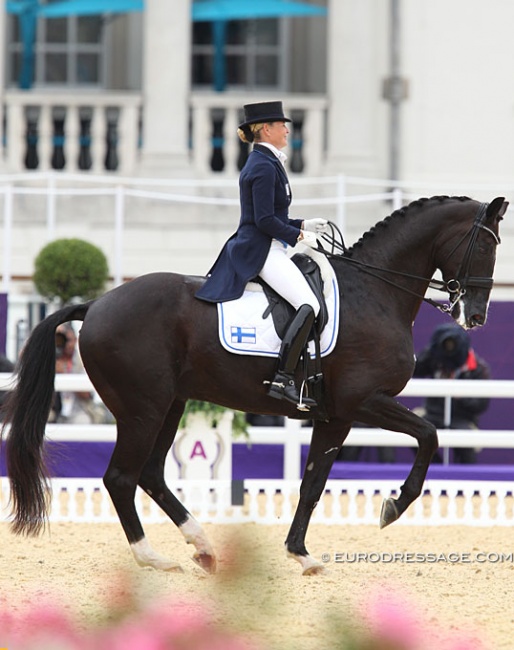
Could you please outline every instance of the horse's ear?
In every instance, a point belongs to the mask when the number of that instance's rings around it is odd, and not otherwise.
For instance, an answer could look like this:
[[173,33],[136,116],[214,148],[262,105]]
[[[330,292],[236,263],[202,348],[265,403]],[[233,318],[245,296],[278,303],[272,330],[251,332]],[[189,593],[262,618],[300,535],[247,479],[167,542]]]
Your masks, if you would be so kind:
[[490,220],[494,218],[500,220],[504,215],[507,210],[509,203],[505,201],[505,197],[496,197],[489,205],[487,209],[487,220]]

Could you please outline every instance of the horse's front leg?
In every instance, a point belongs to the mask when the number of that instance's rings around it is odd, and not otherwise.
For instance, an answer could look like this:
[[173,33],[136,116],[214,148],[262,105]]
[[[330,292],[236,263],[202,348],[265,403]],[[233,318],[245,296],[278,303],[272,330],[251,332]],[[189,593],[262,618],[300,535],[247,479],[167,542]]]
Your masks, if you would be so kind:
[[308,554],[305,544],[305,538],[312,513],[318,502],[327,480],[332,466],[340,448],[350,429],[350,425],[332,421],[328,423],[316,421],[314,425],[313,433],[305,469],[300,488],[300,499],[285,543],[287,555],[296,560],[301,564],[304,576],[321,573],[325,567]]
[[382,528],[396,521],[408,507],[421,493],[430,462],[438,446],[437,430],[432,424],[412,412],[389,395],[380,394],[367,399],[357,414],[356,419],[370,425],[393,431],[405,433],[415,438],[418,443],[418,450],[411,470],[405,482],[401,488],[400,495],[397,499],[391,498],[384,499],[380,517],[380,527]]

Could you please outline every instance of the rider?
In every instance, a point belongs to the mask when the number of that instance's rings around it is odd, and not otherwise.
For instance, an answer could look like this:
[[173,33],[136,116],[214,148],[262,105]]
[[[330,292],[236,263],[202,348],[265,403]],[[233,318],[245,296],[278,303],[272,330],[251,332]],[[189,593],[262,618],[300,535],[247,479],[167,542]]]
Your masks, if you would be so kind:
[[[317,244],[316,234],[328,230],[327,220],[318,218],[307,220],[288,218],[288,210],[292,197],[289,182],[284,166],[287,156],[281,151],[287,144],[288,127],[286,123],[292,121],[283,114],[282,101],[274,101],[244,105],[245,121],[239,126],[238,135],[244,143],[255,143],[239,178],[241,214],[238,230],[229,238],[208,274],[206,282],[196,294],[198,298],[211,302],[229,301],[239,298],[243,293],[247,282],[259,276],[297,310],[285,333],[279,354],[278,368],[267,395],[297,404],[301,401],[294,379],[294,372],[320,307],[318,300],[300,271],[287,255],[287,247],[301,242],[315,248]],[[303,406],[316,407],[315,400],[303,397]]]

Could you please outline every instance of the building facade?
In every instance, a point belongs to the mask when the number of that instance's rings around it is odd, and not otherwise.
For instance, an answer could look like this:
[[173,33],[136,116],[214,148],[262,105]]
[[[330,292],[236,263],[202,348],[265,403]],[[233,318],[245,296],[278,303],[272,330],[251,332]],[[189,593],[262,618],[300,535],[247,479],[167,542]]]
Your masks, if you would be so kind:
[[[309,5],[324,11],[324,15],[242,17],[225,21],[197,20],[203,0],[129,0],[126,12],[36,18],[30,66],[26,56],[27,31],[15,12],[17,0],[7,0],[0,12],[0,106],[3,110],[2,153],[0,160],[4,290],[29,293],[34,256],[49,238],[78,235],[100,245],[108,256],[115,282],[154,269],[203,274],[238,221],[237,176],[248,152],[235,136],[244,103],[281,98],[292,120],[288,162],[297,208],[303,216],[327,216],[343,225],[350,243],[393,208],[392,202],[379,198],[397,184],[402,188],[404,201],[426,194],[468,194],[486,202],[498,194],[514,201],[511,166],[514,162],[514,85],[510,82],[514,45],[510,35],[514,6],[509,0],[451,0],[310,0]],[[509,213],[505,220],[496,278],[509,285],[514,272],[513,229]],[[39,7],[63,6],[67,3],[39,0]],[[90,189],[90,194],[74,195],[77,183]],[[132,196],[115,194],[118,187],[132,188]],[[111,194],[94,191],[110,182]],[[29,194],[26,187],[41,188],[41,195]],[[114,233],[122,226],[122,242]],[[281,6],[280,0],[261,4]],[[359,199],[368,192],[374,200]],[[166,190],[174,197],[158,196]]]

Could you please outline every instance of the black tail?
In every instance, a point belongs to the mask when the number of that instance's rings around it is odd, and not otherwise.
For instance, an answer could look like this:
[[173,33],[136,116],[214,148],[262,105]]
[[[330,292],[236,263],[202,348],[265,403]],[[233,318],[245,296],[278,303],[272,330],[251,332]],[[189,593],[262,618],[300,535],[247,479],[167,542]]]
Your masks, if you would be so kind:
[[48,474],[43,453],[43,445],[45,430],[52,402],[54,390],[56,356],[55,351],[55,330],[60,324],[73,320],[83,320],[92,302],[66,307],[50,315],[35,328],[23,348],[17,370],[17,383],[15,389],[10,393],[5,411],[5,420],[2,431],[10,424],[10,430],[6,442],[6,454],[7,470],[11,485],[12,529],[15,534],[37,535],[44,526],[47,517],[49,504]]

